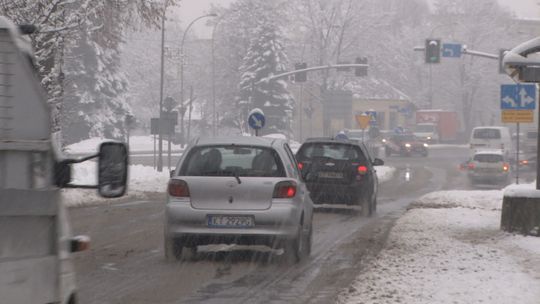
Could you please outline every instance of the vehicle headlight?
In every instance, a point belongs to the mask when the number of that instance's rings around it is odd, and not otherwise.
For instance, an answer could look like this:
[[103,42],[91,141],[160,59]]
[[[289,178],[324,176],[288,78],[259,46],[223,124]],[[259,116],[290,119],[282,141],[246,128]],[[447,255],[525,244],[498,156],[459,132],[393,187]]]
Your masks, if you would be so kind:
[[430,140],[433,138],[430,136],[428,136],[427,139]]
[[407,143],[406,142],[405,147],[410,148],[411,146],[411,144]]
[[388,141],[386,139],[382,139],[382,142],[385,143]]
[[425,143],[422,145],[427,148],[429,146],[427,145],[429,144]]

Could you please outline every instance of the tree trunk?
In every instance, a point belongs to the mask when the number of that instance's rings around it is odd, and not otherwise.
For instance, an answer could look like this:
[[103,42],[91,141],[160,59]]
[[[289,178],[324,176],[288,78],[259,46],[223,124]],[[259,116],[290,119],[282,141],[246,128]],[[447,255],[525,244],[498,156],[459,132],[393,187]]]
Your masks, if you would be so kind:
[[523,193],[518,195],[514,194],[510,196],[504,195],[501,218],[501,229],[508,232],[516,232],[525,235],[540,236],[540,196],[536,197],[526,197],[531,195]]

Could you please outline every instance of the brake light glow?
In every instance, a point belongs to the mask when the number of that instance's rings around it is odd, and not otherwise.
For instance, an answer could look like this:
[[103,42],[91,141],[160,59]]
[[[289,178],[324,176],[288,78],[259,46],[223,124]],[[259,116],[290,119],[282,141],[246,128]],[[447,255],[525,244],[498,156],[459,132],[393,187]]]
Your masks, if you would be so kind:
[[503,171],[505,171],[505,172],[509,170],[509,164],[505,163],[503,166]]
[[168,187],[168,192],[170,196],[177,197],[190,197],[189,187],[188,186],[186,182],[182,180],[171,179],[169,182]]
[[368,170],[368,168],[366,167],[367,166],[361,165],[357,167],[357,170],[360,175],[364,175],[367,174]]
[[467,169],[474,169],[475,168],[475,164],[473,163],[468,163],[467,167],[469,168]]
[[285,181],[277,183],[274,189],[273,198],[293,198],[296,194],[297,187],[295,182],[290,181]]
[[298,165],[298,169],[301,170],[303,169],[304,165],[302,162],[299,162]]

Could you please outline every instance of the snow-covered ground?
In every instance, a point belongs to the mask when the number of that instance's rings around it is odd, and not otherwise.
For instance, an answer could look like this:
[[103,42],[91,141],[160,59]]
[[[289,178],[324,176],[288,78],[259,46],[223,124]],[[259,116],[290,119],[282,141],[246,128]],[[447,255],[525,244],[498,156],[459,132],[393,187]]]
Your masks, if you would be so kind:
[[353,285],[343,291],[337,303],[492,303],[540,303],[540,238],[514,235],[499,230],[503,191],[447,191],[431,193],[419,199],[397,222],[391,232],[385,248],[373,261],[369,262],[364,273],[360,274]]
[[[92,138],[70,145],[66,147],[66,152],[74,154],[89,154],[97,152],[100,143],[107,141],[115,141],[110,139],[98,138]],[[153,136],[145,136],[130,136],[130,144],[129,148],[130,152],[153,151],[154,142]],[[171,147],[172,150],[182,150],[181,146],[172,144]],[[166,149],[168,141],[164,139],[163,141],[163,145]],[[156,141],[156,147],[157,145],[157,139]]]

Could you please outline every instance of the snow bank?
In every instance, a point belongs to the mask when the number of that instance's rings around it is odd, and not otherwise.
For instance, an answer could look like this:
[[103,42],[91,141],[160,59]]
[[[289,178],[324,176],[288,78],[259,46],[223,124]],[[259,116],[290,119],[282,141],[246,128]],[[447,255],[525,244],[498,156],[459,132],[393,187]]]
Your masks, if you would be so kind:
[[378,180],[379,178],[379,183],[383,183],[388,181],[392,179],[395,173],[396,169],[392,167],[386,166],[378,166],[374,169],[376,169]]
[[513,235],[503,232],[499,229],[503,191],[444,191],[429,194],[419,199],[404,216],[399,219],[390,234],[386,247],[375,260],[368,264],[364,273],[359,275],[352,286],[342,292],[338,298],[339,303],[517,303],[539,303],[540,295],[540,238]]
[[[92,138],[70,145],[66,147],[66,152],[73,154],[89,154],[97,152],[100,143],[107,141],[111,141],[111,139],[99,138]],[[130,136],[130,144],[129,148],[130,152],[153,151],[154,143],[153,136]],[[182,150],[181,146],[172,144],[172,150]],[[168,141],[164,139],[163,142],[163,146],[167,148]],[[156,144],[157,146],[157,139]]]
[[[139,198],[146,199],[149,193],[160,193],[164,195],[169,178],[169,172],[157,172],[151,167],[139,165],[130,165],[128,179],[129,181],[127,199],[134,199]],[[98,196],[96,190],[72,189],[63,189],[62,193],[64,202],[68,207],[88,205],[114,201],[109,199],[104,199]],[[95,162],[87,162],[73,165],[73,184],[97,184],[97,170]]]

